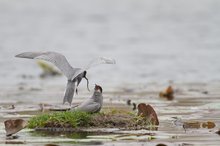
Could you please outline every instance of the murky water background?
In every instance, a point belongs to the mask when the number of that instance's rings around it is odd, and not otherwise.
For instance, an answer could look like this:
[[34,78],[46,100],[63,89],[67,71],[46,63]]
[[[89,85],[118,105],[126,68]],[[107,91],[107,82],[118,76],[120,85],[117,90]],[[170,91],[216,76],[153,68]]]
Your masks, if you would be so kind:
[[[173,87],[177,90],[173,101],[167,101],[159,98],[158,93],[163,87],[159,85],[152,84],[147,87],[138,87],[134,90],[129,88],[110,91],[104,93],[104,109],[115,108],[126,109],[132,111],[132,107],[126,106],[126,102],[129,98],[134,102],[139,103],[143,102],[152,105],[155,109],[158,115],[160,123],[158,131],[150,131],[146,130],[136,131],[120,131],[113,129],[108,129],[108,131],[114,132],[110,134],[90,133],[57,133],[53,132],[52,134],[31,131],[27,129],[22,131],[17,134],[19,137],[14,140],[6,140],[3,124],[3,121],[10,118],[20,118],[27,119],[39,113],[40,108],[39,103],[45,103],[55,105],[60,105],[61,99],[58,95],[60,91],[52,89],[37,91],[32,91],[25,89],[22,91],[17,90],[16,94],[8,96],[13,99],[20,98],[15,102],[8,100],[0,104],[1,109],[0,112],[0,145],[4,145],[6,143],[22,143],[26,145],[43,145],[47,144],[68,145],[76,144],[77,145],[123,145],[141,145],[154,146],[160,143],[176,146],[183,145],[193,145],[197,146],[204,145],[219,145],[219,135],[214,132],[219,131],[220,119],[219,117],[220,111],[219,89],[220,85],[200,84],[202,83],[197,84],[174,84]],[[182,119],[182,121],[190,121],[205,122],[210,121],[214,122],[216,126],[212,129],[202,128],[189,128],[184,130],[182,126],[177,126],[173,124],[174,119],[171,117],[177,117]],[[80,96],[75,97],[73,103],[80,102],[90,95],[86,92],[81,92]],[[10,109],[12,104],[15,104],[15,109]],[[34,104],[32,100],[36,101]],[[150,132],[152,136],[148,135]]]
[[[127,99],[132,99],[138,102],[152,103],[158,113],[161,124],[159,129],[156,133],[158,140],[149,140],[145,137],[129,141],[130,145],[155,145],[161,142],[171,145],[176,145],[186,143],[198,145],[218,145],[219,136],[214,133],[218,128],[220,123],[219,114],[219,96],[220,66],[219,62],[220,50],[220,0],[192,0],[188,1],[180,0],[125,0],[121,1],[115,0],[86,0],[78,1],[64,0],[60,1],[56,0],[0,0],[0,111],[0,145],[5,143],[5,136],[2,122],[6,119],[14,117],[30,118],[30,112],[39,108],[38,103],[61,104],[66,81],[65,77],[59,77],[43,79],[38,78],[41,70],[33,60],[13,58],[15,54],[25,51],[57,51],[65,55],[73,67],[80,67],[96,57],[103,56],[115,58],[117,65],[103,65],[89,70],[90,88],[96,83],[102,85],[105,93],[105,101],[106,105],[126,107],[125,103]],[[203,129],[190,130],[185,133],[183,129],[172,126],[172,116],[178,116],[185,120],[212,120],[217,124],[216,128],[211,130]],[[159,99],[158,92],[164,89],[170,82],[182,92],[178,93],[175,100],[170,102]],[[19,140],[26,140],[28,145],[37,145],[38,141],[42,140],[42,136],[37,135],[24,131],[19,134]],[[87,92],[84,80],[79,88],[79,95],[74,102],[80,102],[92,93]],[[115,144],[128,145],[127,140],[119,139],[114,142],[108,138],[95,144],[111,145]],[[11,113],[5,109],[9,108],[13,103],[18,111],[28,111],[28,113]],[[60,135],[55,138],[49,136],[44,139],[60,140]],[[74,138],[67,139],[64,135],[62,139],[73,142]],[[203,94],[202,91],[208,91],[208,94]]]
[[[77,1],[63,0],[65,1],[51,0],[40,1],[38,0],[0,0],[0,46],[1,84],[14,84],[18,82],[19,75],[24,74],[32,75],[36,76],[40,71],[33,61],[14,58],[14,55],[24,51],[57,51],[63,53],[68,59],[72,65],[77,67],[85,64],[92,59],[98,56],[105,56],[115,58],[117,62],[117,66],[108,66],[98,67],[90,71],[89,76],[93,83],[120,85],[125,83],[165,82],[172,80],[177,82],[212,81],[220,81],[219,75],[220,67],[219,61],[220,51],[220,43],[219,39],[220,35],[220,21],[219,17],[220,13],[220,4],[219,0],[203,0],[181,1],[171,0],[166,1],[160,0],[141,0],[135,1],[129,0],[123,1],[111,0],[99,1],[101,0],[88,1],[90,0]],[[60,79],[58,84],[64,83]]]

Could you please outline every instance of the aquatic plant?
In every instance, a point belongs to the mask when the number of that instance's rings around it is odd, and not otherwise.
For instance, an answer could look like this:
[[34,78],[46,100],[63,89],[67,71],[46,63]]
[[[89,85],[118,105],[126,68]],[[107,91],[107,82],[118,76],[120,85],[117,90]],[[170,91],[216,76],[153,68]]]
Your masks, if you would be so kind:
[[91,115],[87,113],[79,111],[69,112],[71,111],[67,111],[63,112],[57,112],[46,114],[37,115],[37,116],[31,118],[28,122],[28,128],[46,127],[70,127],[75,128],[77,127],[88,126],[88,124],[91,118]]
[[134,113],[126,111],[113,109],[111,110],[94,114],[90,114],[83,112],[78,111],[70,112],[71,111],[63,112],[58,112],[46,114],[39,115],[34,117],[29,120],[28,125],[29,128],[50,128],[48,127],[55,128],[75,128],[84,127],[115,128],[130,129],[134,130],[139,129],[146,129],[150,127],[152,127],[153,123],[147,119],[143,117],[139,116]]
[[39,61],[41,60],[37,61],[38,66],[42,69],[43,72],[40,74],[40,77],[43,78],[51,76],[58,76],[63,75],[58,71],[53,67],[53,66],[49,64],[44,61]]
[[159,97],[164,98],[168,100],[173,100],[174,98],[174,88],[173,90],[172,86],[168,86],[166,90],[159,93]]
[[17,119],[13,120],[14,119],[10,119],[5,121],[4,121],[6,133],[6,136],[12,136],[10,135],[14,134],[23,129],[26,127],[27,123],[25,120],[21,119]]

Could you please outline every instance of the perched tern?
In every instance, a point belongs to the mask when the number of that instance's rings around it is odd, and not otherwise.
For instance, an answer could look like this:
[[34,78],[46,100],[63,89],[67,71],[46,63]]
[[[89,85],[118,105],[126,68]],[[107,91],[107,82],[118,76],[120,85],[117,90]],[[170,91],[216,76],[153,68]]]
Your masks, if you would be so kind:
[[95,85],[94,92],[94,94],[92,95],[93,96],[83,102],[78,106],[76,108],[70,109],[73,111],[77,110],[86,112],[91,113],[96,113],[100,111],[102,107],[103,101],[102,91],[102,87],[98,85]]

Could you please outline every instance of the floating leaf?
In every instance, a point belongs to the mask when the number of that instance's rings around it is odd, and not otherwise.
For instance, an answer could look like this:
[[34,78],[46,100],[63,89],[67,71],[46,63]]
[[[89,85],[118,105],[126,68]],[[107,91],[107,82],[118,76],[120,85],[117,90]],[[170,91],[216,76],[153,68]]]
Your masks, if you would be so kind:
[[216,126],[214,122],[211,122],[210,121],[202,123],[202,127],[204,128],[211,129],[215,127]]
[[16,133],[25,128],[27,124],[27,122],[22,119],[16,119],[14,120],[11,119],[7,120],[3,123],[5,124],[6,136],[11,136],[11,135]]
[[201,123],[197,121],[193,122],[195,121],[191,122],[184,122],[183,125],[184,130],[185,129],[192,128],[199,129],[201,124]]
[[159,96],[162,98],[166,98],[168,100],[173,100],[174,98],[174,91],[172,87],[173,86],[169,86],[165,91],[159,93]]
[[214,133],[216,133],[216,134],[220,135],[220,129]]
[[183,127],[184,129],[191,128],[197,128],[195,129],[204,128],[211,129],[215,127],[216,126],[214,122],[209,122],[211,121],[203,122],[196,121],[192,122],[185,122],[183,123]]
[[168,146],[165,144],[158,144],[155,146]]
[[141,116],[145,117],[146,119],[150,120],[150,122],[154,125],[159,125],[159,121],[157,115],[155,111],[151,105],[147,105],[143,103],[140,103],[138,106],[138,115]]

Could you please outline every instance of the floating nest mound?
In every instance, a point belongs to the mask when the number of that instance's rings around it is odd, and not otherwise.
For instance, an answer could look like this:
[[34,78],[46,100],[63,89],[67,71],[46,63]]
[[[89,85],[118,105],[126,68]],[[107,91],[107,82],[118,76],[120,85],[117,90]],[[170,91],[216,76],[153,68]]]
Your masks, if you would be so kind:
[[112,112],[96,114],[92,116],[91,120],[89,123],[89,124],[91,127],[108,128],[116,128],[132,130],[145,129],[149,128],[149,126],[153,126],[150,122],[150,121],[140,116],[138,116],[133,113],[131,113],[123,111],[112,111]]
[[[155,126],[147,119],[130,112],[124,111],[111,110],[111,111],[93,114],[89,114],[84,112],[77,111],[73,112],[68,111],[64,112],[57,112],[46,114],[39,115],[34,117],[29,120],[28,125],[29,128],[40,129],[44,129],[48,130],[59,131],[58,129],[62,129],[64,131],[72,129],[76,129],[77,132],[79,129],[92,128],[117,128],[127,130],[151,129]],[[73,131],[75,130],[70,130]]]

